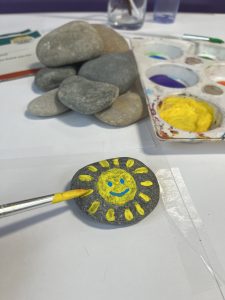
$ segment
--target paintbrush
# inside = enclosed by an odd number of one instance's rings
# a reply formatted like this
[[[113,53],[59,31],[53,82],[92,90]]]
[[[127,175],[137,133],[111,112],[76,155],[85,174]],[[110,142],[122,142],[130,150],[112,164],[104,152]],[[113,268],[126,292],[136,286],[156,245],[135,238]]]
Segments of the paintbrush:
[[[210,37],[197,35],[187,34],[180,34],[182,35],[174,34],[175,35],[170,34],[166,35],[167,34],[146,33],[142,32],[138,33],[131,33],[126,31],[125,30],[124,35],[131,35],[134,37],[154,37],[172,39],[179,39],[193,41],[207,41],[213,43],[221,44],[225,42],[222,39],[214,37]]]
[[[70,200],[72,199],[81,197],[87,194],[90,191],[87,189],[73,189],[75,190],[70,190],[60,193],[34,198],[20,201],[7,204],[0,205],[0,218],[7,216],[8,216],[21,212],[30,210],[35,208],[44,206],[50,204],[55,204],[64,201]]]
[[[136,15],[139,15],[139,12],[134,2],[132,1],[134,0],[123,0],[123,3],[126,7],[128,11],[129,15],[132,15],[132,11],[134,11]],[[112,6],[111,12],[112,12],[116,9],[120,7],[119,6],[115,4],[116,5]]]

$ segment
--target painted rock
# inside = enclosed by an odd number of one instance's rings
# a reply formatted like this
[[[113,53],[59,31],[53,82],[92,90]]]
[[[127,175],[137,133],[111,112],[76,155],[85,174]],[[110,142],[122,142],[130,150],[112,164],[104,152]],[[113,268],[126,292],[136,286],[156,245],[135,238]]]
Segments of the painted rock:
[[[125,39],[113,29],[102,24],[92,24],[92,25],[96,30],[100,36],[102,38],[104,47],[103,52],[103,54],[119,52],[126,52],[129,50],[129,46]]]
[[[138,74],[135,60],[131,52],[127,52],[125,53],[112,53],[103,55],[98,58],[89,61],[83,64],[80,69],[78,74],[88,79],[96,81],[105,82],[112,84],[120,88],[120,94],[124,93],[129,90],[129,89],[137,78]]]
[[[95,28],[86,22],[82,21],[72,21],[52,31],[43,37],[39,42],[36,49],[37,56],[44,65],[52,67],[66,65],[71,64],[82,61],[88,60],[96,57],[102,54],[103,48],[103,42]]]
[[[50,68],[44,68],[38,71],[35,77],[35,85],[40,89],[44,91],[48,91],[57,88],[63,80],[70,76],[75,75],[76,75],[76,71],[75,67],[71,66],[64,66],[66,67]]]
[[[74,189],[80,188],[89,189],[89,193],[84,196],[77,199],[75,201],[80,209],[94,220],[101,223],[120,225],[128,225],[137,223],[148,215],[156,206],[159,200],[159,185],[156,177],[150,169],[140,161],[132,158],[124,157],[119,158],[114,158],[94,163],[84,167],[77,172],[72,179],[71,188]]]
[[[91,81],[84,78],[80,76],[71,76],[63,81],[59,87],[58,96],[59,99],[64,105],[73,110],[79,112],[83,114],[94,114],[106,108],[111,105],[118,96],[119,92],[119,88],[114,85],[102,82]]]
[[[101,121],[110,125],[117,126],[127,126],[134,123],[143,118],[144,115],[147,110],[147,106],[146,105],[142,100],[140,96],[136,93],[130,91],[126,93],[119,96],[110,107],[100,112],[95,115]]]
[[[69,110],[68,107],[64,106],[58,99],[57,95],[58,89],[54,89],[38,97],[33,100],[28,104],[27,111],[31,114],[37,116],[46,117],[55,116],[63,113]]]

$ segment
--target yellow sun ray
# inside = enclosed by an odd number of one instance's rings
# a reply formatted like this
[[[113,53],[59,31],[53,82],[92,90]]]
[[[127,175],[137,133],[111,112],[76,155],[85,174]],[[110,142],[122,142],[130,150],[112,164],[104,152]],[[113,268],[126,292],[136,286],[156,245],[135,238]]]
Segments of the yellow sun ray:
[[[106,160],[102,160],[104,161],[100,161],[99,164],[104,168],[108,168],[109,166],[109,162]]]
[[[141,185],[146,187],[154,185],[153,184],[153,182],[151,181],[144,181],[140,183]]]
[[[148,169],[145,167],[141,167],[136,169],[132,172],[135,174],[143,174],[148,173]]]
[[[81,198],[86,197],[92,194],[94,191],[93,189],[89,189],[89,191],[84,195],[80,197],[83,197]]]
[[[88,209],[88,213],[91,214],[95,214],[98,209],[100,205],[100,202],[98,201],[93,201],[91,205]]]
[[[97,172],[99,170],[94,166],[91,165],[87,167],[89,171],[93,172]]]
[[[131,221],[133,219],[133,215],[130,209],[125,209],[124,215],[126,220],[129,221]]]
[[[141,192],[140,191],[139,195],[145,202],[149,202],[151,199],[149,196]]]
[[[128,159],[126,163],[126,167],[129,168],[131,168],[134,164],[134,160],[132,159]]]
[[[114,209],[109,209],[106,214],[106,219],[110,222],[116,221],[115,220],[115,213]]]
[[[118,167],[119,165],[119,159],[117,158],[115,159],[113,159],[113,164]]]
[[[87,181],[88,182],[93,180],[93,177],[89,175],[79,175],[79,177],[78,177],[80,181]]]
[[[144,210],[140,205],[140,204],[136,202],[135,205],[134,203],[137,212],[142,216],[145,214]]]

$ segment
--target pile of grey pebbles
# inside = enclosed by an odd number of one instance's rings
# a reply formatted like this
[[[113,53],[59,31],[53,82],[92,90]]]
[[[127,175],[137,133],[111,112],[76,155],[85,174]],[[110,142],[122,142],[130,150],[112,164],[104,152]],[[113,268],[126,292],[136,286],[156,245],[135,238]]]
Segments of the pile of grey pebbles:
[[[147,115],[147,108],[144,95],[140,84],[135,60],[125,39],[114,30],[104,25],[98,24],[92,24],[82,21],[73,21],[54,30],[42,37],[37,46],[36,53],[39,60],[45,67],[39,70],[36,74],[34,84],[45,93],[30,102],[27,108],[28,113],[40,117],[53,117],[67,112],[72,110],[82,114],[93,115],[102,122],[116,126],[126,126],[136,122]]]

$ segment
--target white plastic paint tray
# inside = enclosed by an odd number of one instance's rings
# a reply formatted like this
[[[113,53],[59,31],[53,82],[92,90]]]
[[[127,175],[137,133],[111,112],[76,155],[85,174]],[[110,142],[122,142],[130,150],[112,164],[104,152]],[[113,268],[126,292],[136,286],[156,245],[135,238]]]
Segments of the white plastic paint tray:
[[[152,37],[150,38],[135,38],[131,39],[131,44],[137,64],[143,88],[146,96],[149,113],[156,135],[160,140],[173,141],[196,141],[200,140],[215,141],[225,140],[225,46],[206,42],[192,42],[176,39],[170,39],[164,38]],[[215,112],[213,123],[207,132],[191,132],[178,129],[165,122],[158,114],[158,107],[166,97],[175,96],[187,96],[208,102],[213,107]],[[152,78],[157,79],[157,76],[162,76],[172,78],[177,82],[174,87],[168,86],[168,82],[157,82],[157,80],[151,80]]]

